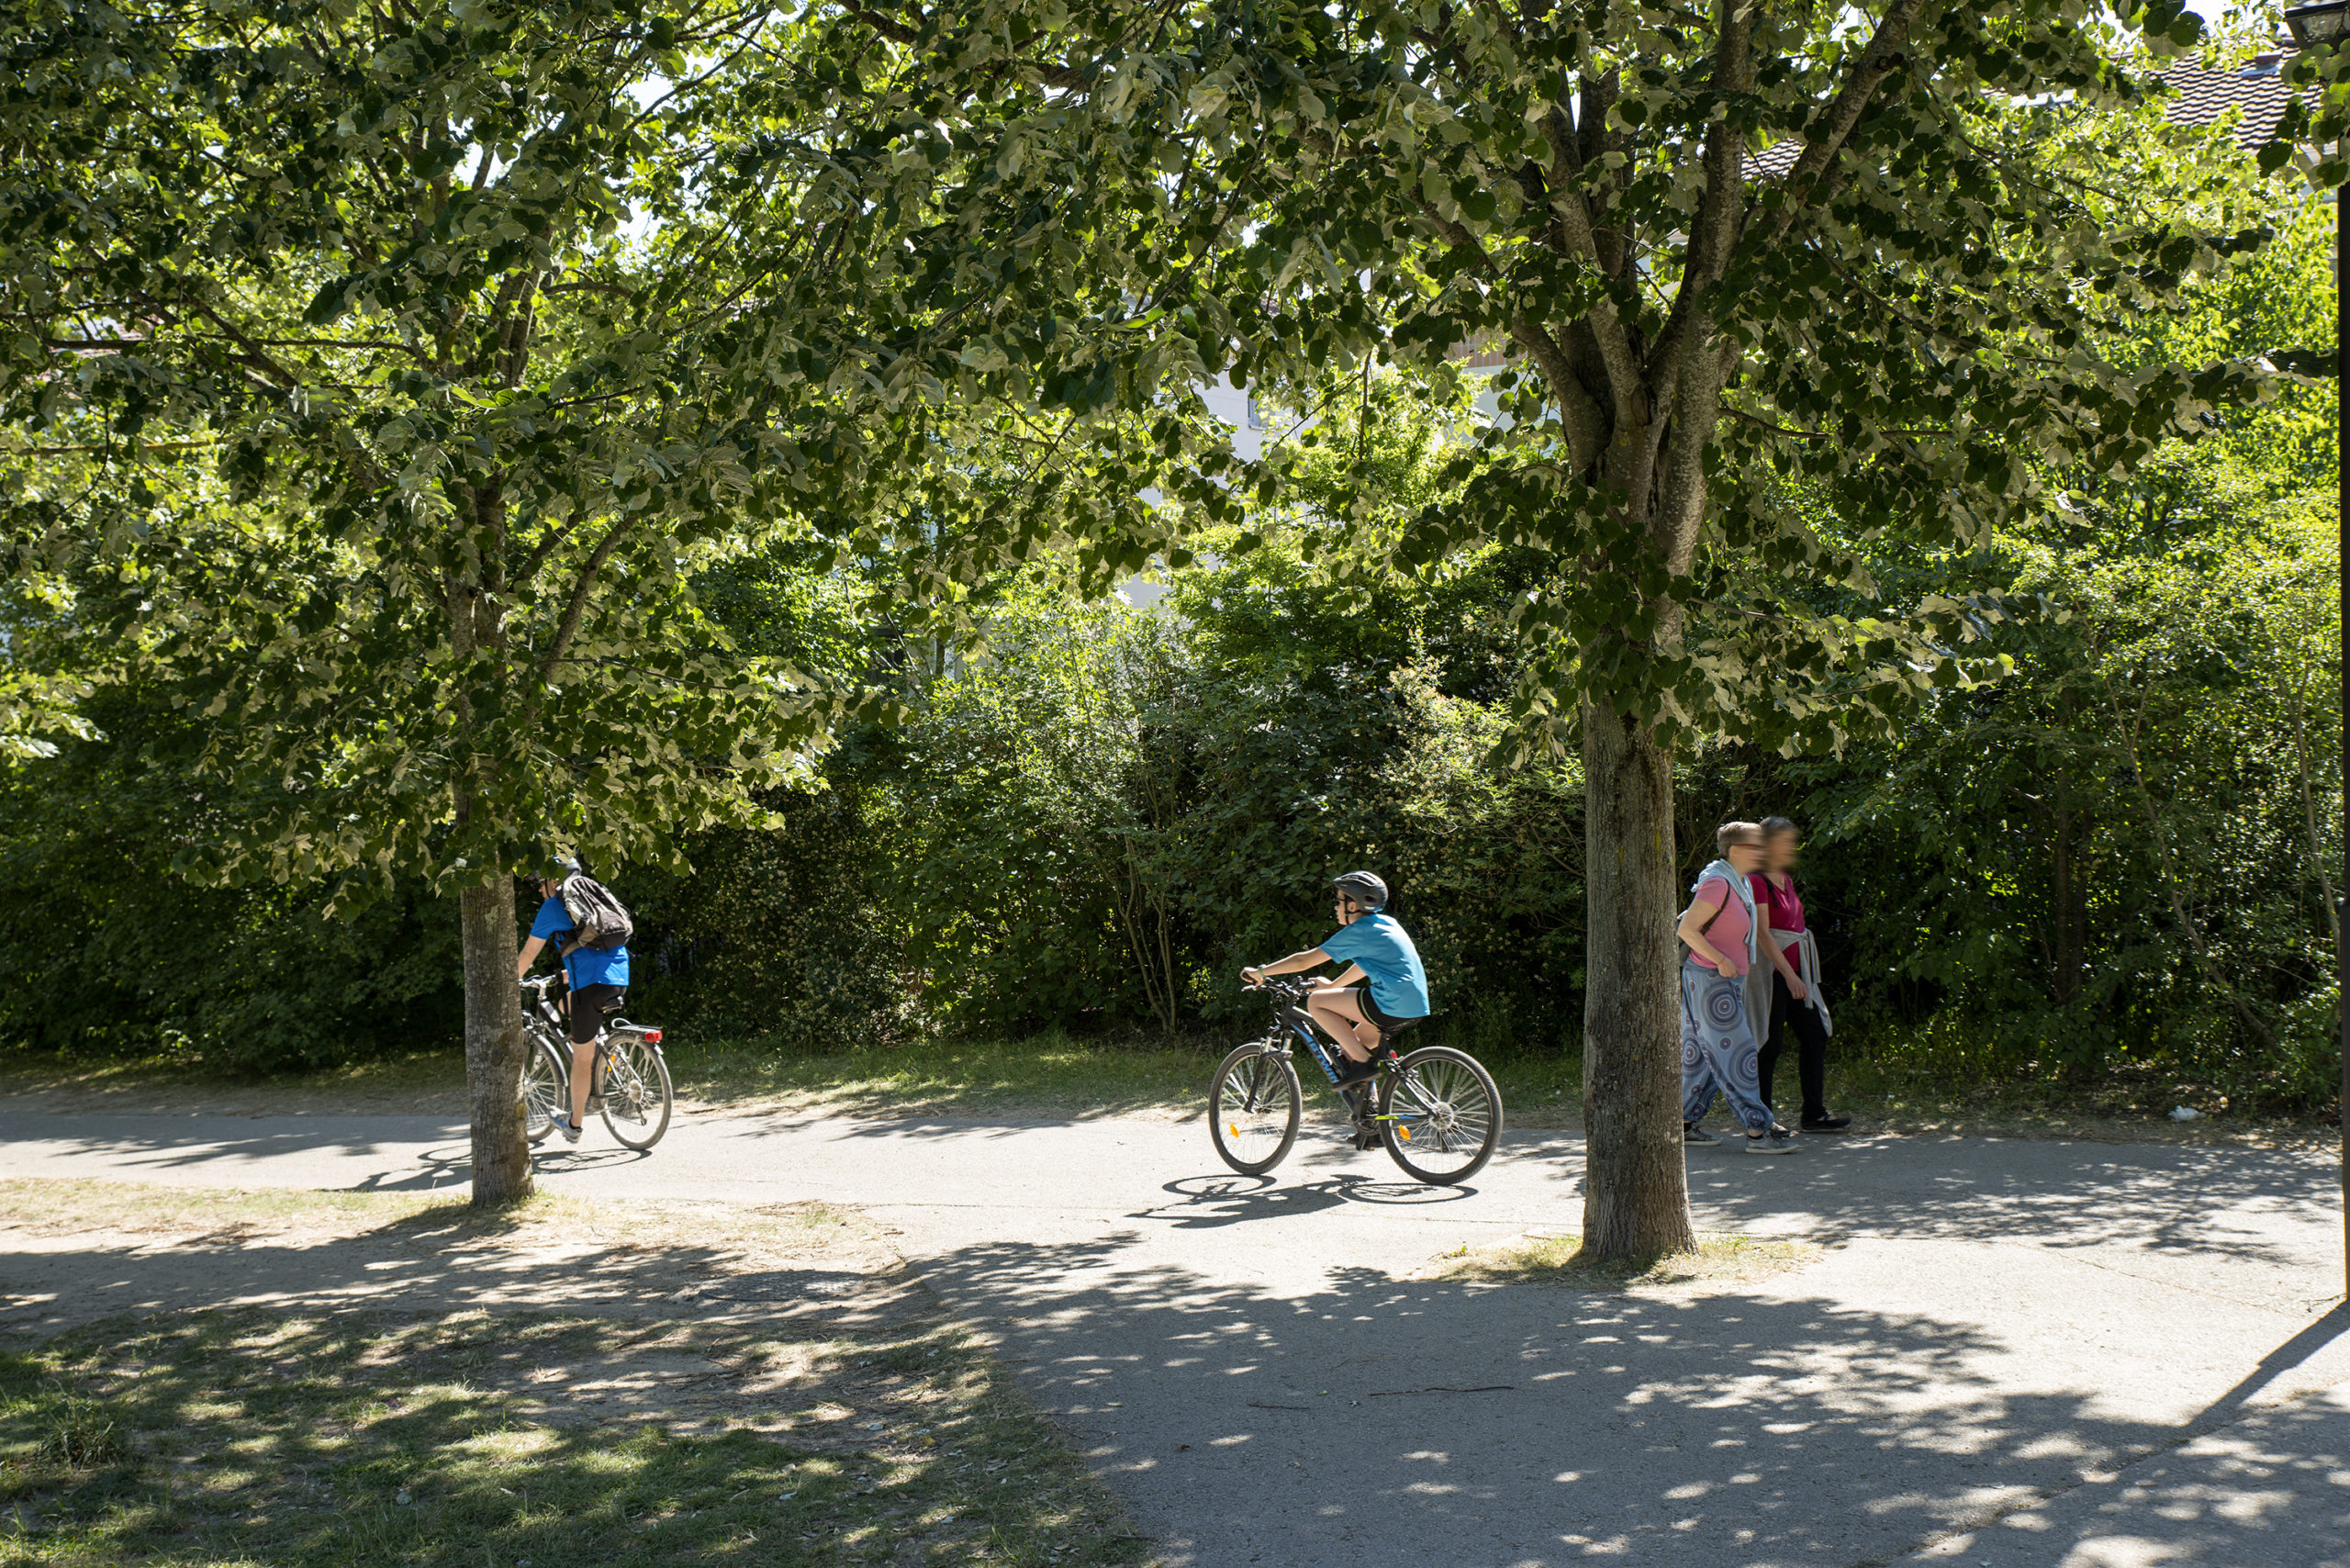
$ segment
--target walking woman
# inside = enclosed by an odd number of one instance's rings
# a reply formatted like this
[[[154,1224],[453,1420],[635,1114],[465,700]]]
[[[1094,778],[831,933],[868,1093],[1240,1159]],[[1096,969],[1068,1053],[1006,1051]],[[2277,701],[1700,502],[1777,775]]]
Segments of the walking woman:
[[[1758,1093],[1758,1044],[1749,1020],[1744,990],[1762,976],[1750,976],[1760,954],[1757,912],[1750,879],[1762,865],[1763,829],[1751,822],[1731,822],[1717,830],[1718,858],[1701,872],[1676,933],[1689,953],[1680,970],[1683,1008],[1682,1051],[1685,1144],[1711,1144],[1718,1140],[1698,1126],[1718,1089],[1747,1132],[1743,1142],[1748,1153],[1782,1154],[1789,1151],[1788,1136],[1775,1127],[1770,1109]]]
[[[1806,1132],[1837,1131],[1849,1127],[1851,1117],[1830,1114],[1824,1097],[1825,1050],[1832,1026],[1820,989],[1818,947],[1791,876],[1800,845],[1796,823],[1784,816],[1772,816],[1762,822],[1762,868],[1751,875],[1751,885],[1772,964],[1766,1001],[1749,1012],[1763,1014],[1758,1067],[1760,1098],[1767,1109],[1772,1103],[1774,1070],[1790,1030],[1796,1037],[1802,1104],[1799,1126]]]

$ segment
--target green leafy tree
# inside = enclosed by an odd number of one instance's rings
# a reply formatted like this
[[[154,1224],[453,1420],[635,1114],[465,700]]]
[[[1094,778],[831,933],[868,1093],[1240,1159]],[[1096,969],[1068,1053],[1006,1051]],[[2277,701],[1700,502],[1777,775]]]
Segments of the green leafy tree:
[[[0,35],[13,86],[0,110],[0,402],[9,542],[20,582],[78,562],[88,570],[48,644],[84,659],[9,674],[0,722],[19,736],[70,717],[68,682],[104,673],[94,648],[123,648],[214,722],[200,770],[251,801],[184,858],[210,879],[326,879],[342,908],[416,877],[460,907],[476,1198],[508,1198],[529,1182],[514,1087],[520,1054],[510,875],[565,842],[597,863],[674,861],[681,834],[767,821],[757,792],[800,778],[845,699],[779,657],[742,647],[699,603],[692,583],[780,537],[857,561],[901,602],[946,610],[999,565],[1059,548],[1099,582],[1166,548],[1173,518],[1140,498],[1159,465],[1196,445],[1196,422],[1111,396],[1157,372],[1099,353],[1091,318],[1124,315],[1125,274],[1088,261],[1086,212],[1019,180],[1024,151],[1057,122],[1070,52],[1007,5],[970,11],[946,38],[836,6],[789,17],[700,4],[488,0],[443,13],[321,3],[105,6],[45,0],[11,9]],[[1209,511],[1227,504],[1203,479],[1188,494]]]
[[[2045,505],[2051,467],[2119,471],[2262,385],[2259,368],[2232,361],[2121,362],[2109,347],[2143,317],[2176,310],[2180,281],[2255,243],[2243,161],[2215,138],[2168,129],[2149,99],[2149,53],[2195,42],[2200,23],[2165,4],[2110,26],[2074,0],[2009,0],[1994,6],[1891,0],[1870,15],[1833,4],[1422,6],[1212,6],[1136,19],[1091,105],[1095,122],[1150,121],[1161,133],[1111,144],[1151,148],[1171,189],[1161,271],[1198,284],[1155,296],[1196,313],[1205,368],[1304,386],[1336,364],[1497,345],[1508,355],[1498,419],[1456,476],[1457,500],[1427,508],[1389,554],[1406,566],[1501,542],[1537,551],[1549,564],[1516,614],[1532,652],[1516,703],[1532,741],[1580,745],[1587,795],[1586,1244],[1598,1255],[1650,1254],[1691,1244],[1675,1101],[1673,756],[1691,737],[1732,736],[1771,750],[1826,749],[1892,723],[1923,694],[1973,679],[1968,648],[1999,616],[1998,603],[1876,596],[1861,559],[1807,528],[1795,496],[1811,494],[1857,530],[1957,543]],[[1846,586],[1857,599],[1821,612],[1802,588]],[[1253,198],[1246,228],[1224,219],[1232,192]]]
[[[872,36],[698,5],[631,9],[587,3],[467,6],[447,15],[341,7],[33,6],[10,14],[0,306],[13,328],[0,388],[12,428],[10,517],[20,560],[79,547],[111,558],[113,588],[71,607],[84,628],[130,639],[219,724],[205,771],[274,786],[188,859],[214,878],[334,879],[344,904],[412,874],[457,895],[462,920],[476,1197],[495,1202],[528,1185],[513,1080],[520,1051],[509,874],[565,840],[593,859],[670,857],[678,834],[761,818],[751,793],[792,777],[835,705],[778,661],[741,655],[696,606],[687,582],[779,525],[844,533],[878,515],[938,556],[924,502],[956,491],[920,397],[930,358],[884,340],[906,325],[896,248],[937,171],[912,145],[905,94],[868,93],[854,55]]]

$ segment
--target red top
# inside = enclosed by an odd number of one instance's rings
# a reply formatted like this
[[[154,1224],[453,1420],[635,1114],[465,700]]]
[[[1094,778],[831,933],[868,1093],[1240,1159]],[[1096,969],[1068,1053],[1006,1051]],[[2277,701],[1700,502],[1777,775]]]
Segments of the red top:
[[[1784,932],[1799,933],[1806,929],[1803,905],[1791,879],[1784,889],[1774,885],[1767,873],[1751,873],[1750,879],[1758,912],[1769,927]]]

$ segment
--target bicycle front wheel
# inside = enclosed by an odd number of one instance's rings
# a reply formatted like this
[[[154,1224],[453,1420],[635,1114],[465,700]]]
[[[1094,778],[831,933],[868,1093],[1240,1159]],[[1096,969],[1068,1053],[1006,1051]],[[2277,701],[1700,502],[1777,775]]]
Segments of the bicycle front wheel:
[[[530,1036],[521,1077],[520,1100],[527,1140],[535,1147],[554,1130],[555,1117],[569,1119],[568,1071],[561,1057],[553,1045],[534,1032]]]
[[[1503,1110],[1496,1084],[1483,1067],[1465,1052],[1433,1046],[1409,1053],[1382,1080],[1378,1125],[1388,1153],[1405,1172],[1424,1183],[1443,1185],[1465,1182],[1483,1168],[1496,1148],[1503,1124]]]
[[[1292,1149],[1302,1118],[1302,1093],[1298,1075],[1286,1053],[1259,1042],[1237,1048],[1223,1061],[1211,1086],[1209,1108],[1210,1129],[1216,1151],[1228,1167],[1243,1175],[1259,1175],[1278,1165]]]
[[[661,1048],[640,1035],[624,1032],[609,1036],[604,1047],[603,1121],[614,1137],[624,1146],[640,1150],[652,1148],[664,1136],[673,1110],[673,1090]]]

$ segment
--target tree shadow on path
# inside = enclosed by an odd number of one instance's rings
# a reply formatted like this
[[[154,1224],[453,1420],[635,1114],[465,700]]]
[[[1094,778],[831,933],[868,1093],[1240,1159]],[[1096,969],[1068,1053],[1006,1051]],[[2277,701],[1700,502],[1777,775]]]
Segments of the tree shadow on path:
[[[2242,1419],[2297,1388],[2293,1370],[2338,1349],[2339,1317],[2277,1339],[2280,1324],[2266,1313],[2221,1329],[2191,1304],[2143,1311],[2109,1338],[2085,1322],[2064,1347],[2065,1314],[2002,1331],[1971,1303],[1903,1307],[1886,1278],[1917,1270],[1865,1260],[1851,1290],[1819,1288],[1837,1258],[1761,1288],[1698,1294],[1605,1294],[1395,1279],[1376,1267],[1332,1268],[1318,1289],[1283,1294],[1179,1266],[1131,1261],[1132,1234],[1069,1244],[1002,1243],[925,1262],[932,1286],[993,1332],[1027,1384],[1163,1541],[1169,1563],[1356,1563],[1421,1556],[1523,1568],[1588,1559],[1753,1565],[1882,1562]],[[2242,1562],[2316,1562],[2291,1532],[2342,1497],[2334,1476],[2350,1454],[2343,1414],[2326,1404],[2265,1409],[2268,1443],[2298,1455],[2272,1484],[2292,1491],[2230,1527]]]

